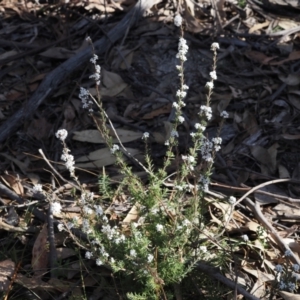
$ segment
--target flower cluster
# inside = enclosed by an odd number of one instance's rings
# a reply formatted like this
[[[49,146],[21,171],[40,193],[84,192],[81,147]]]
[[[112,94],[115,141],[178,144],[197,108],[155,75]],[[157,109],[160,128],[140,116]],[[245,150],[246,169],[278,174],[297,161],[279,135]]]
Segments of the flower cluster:
[[[60,203],[58,202],[54,202],[50,205],[52,205],[52,208],[53,214],[60,214],[61,212],[62,207]]]
[[[122,233],[121,235],[117,226],[112,227],[108,224],[105,225],[103,225],[101,231],[104,235],[105,234],[108,240],[112,240],[117,244],[118,244],[125,241],[125,237]]]
[[[63,143],[67,137],[68,133],[67,130],[63,129],[61,129],[56,132],[56,137],[62,141]]]
[[[181,14],[180,16],[179,14],[175,16],[174,21],[175,26],[180,27],[182,24],[182,19]]]
[[[33,193],[42,193],[43,191],[42,185],[40,184],[35,184],[33,187]]]
[[[176,58],[180,59],[181,61],[185,61],[187,60],[186,55],[188,51],[188,47],[189,48],[186,41],[183,37],[180,37],[179,42],[178,48],[178,52],[176,56]]]
[[[64,147],[63,149],[63,153],[61,157],[61,160],[65,161],[65,165],[68,170],[69,170],[71,177],[75,177],[75,166],[74,168],[75,163],[73,155],[69,154],[70,150],[68,148]]]
[[[186,85],[183,85],[180,90],[179,89],[176,93],[176,96],[181,99],[185,98],[187,94],[186,90],[190,88]]]
[[[68,134],[67,130],[63,129],[61,129],[56,132],[56,137],[60,139],[62,141],[63,145],[63,153],[61,157],[61,161],[62,159],[65,163],[66,168],[69,170],[71,177],[75,178],[76,180],[75,171],[75,166],[74,168],[75,163],[73,155],[69,154],[70,150],[67,147],[65,143],[65,140]]]
[[[150,135],[149,132],[144,132],[142,136],[142,139],[146,139],[145,140],[149,138]]]
[[[110,151],[111,151],[112,154],[116,153],[115,152],[119,150],[119,146],[115,144],[114,144]]]
[[[236,202],[236,198],[234,196],[230,196],[228,200],[228,202],[232,205],[234,205]]]
[[[221,117],[225,119],[225,118],[229,118],[229,114],[225,111],[222,111],[220,114]]]
[[[198,113],[202,116],[204,115],[208,121],[209,120],[212,118],[212,110],[210,106],[202,105],[201,105],[200,109],[200,113]]]
[[[201,140],[201,145],[199,150],[200,150],[202,157],[202,159],[206,161],[207,162],[212,162],[213,160],[212,152],[213,148],[213,144],[209,139],[204,136],[203,136]]]
[[[297,279],[299,275],[294,272],[299,272],[300,267],[297,263],[292,265],[292,271],[289,266],[286,262],[284,267],[283,266],[279,264],[275,266],[276,278],[278,285],[279,290],[288,290],[292,292],[297,288],[296,283],[292,282],[293,281],[297,282]],[[290,254],[290,250],[287,250],[286,253]],[[288,256],[290,255],[285,255]]]
[[[215,51],[219,49],[219,44],[216,42],[214,42],[211,46],[211,50],[215,52]]]
[[[248,235],[245,234],[240,237],[246,242],[250,241],[249,240],[249,239]]]
[[[83,109],[89,109],[89,112],[93,112],[93,109],[91,107],[93,103],[93,102],[90,98],[90,94],[88,90],[82,87],[80,87],[80,90],[79,97],[81,100],[83,105]]]
[[[91,57],[90,62],[94,64],[95,69],[95,73],[89,76],[90,79],[94,79],[97,85],[99,86],[100,84],[101,74],[100,76],[101,68],[99,64],[98,66],[96,62],[98,59],[98,57],[95,53],[92,58]]]
[[[190,155],[182,155],[182,159],[186,162],[187,165],[189,170],[194,170],[194,166],[196,162],[196,160],[194,156]]]
[[[216,137],[212,139],[212,143],[214,144],[214,149],[215,151],[219,151],[221,149],[222,139],[221,137]]]
[[[207,192],[209,189],[210,178],[206,176],[201,174],[199,179],[200,187],[205,192]]]

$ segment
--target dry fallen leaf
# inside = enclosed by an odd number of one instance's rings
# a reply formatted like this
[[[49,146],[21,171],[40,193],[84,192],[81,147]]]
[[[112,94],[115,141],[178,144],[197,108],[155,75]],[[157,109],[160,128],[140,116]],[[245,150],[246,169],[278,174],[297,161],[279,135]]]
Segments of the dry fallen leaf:
[[[17,195],[22,196],[24,195],[24,190],[23,186],[19,177],[14,175],[15,174],[4,174],[0,176],[0,177],[7,185],[8,186],[14,191]]]
[[[300,300],[300,295],[295,294],[283,291],[279,291],[280,296],[285,300]]]
[[[86,169],[91,168],[98,168],[114,164],[116,162],[116,158],[113,154],[112,156],[111,150],[107,148],[103,148],[92,152],[88,155],[83,156],[76,159],[76,163],[75,167],[78,168]],[[139,150],[135,149],[127,148],[127,151],[133,156],[139,153]]]
[[[1,261],[0,264],[0,291],[6,291],[10,284],[10,280],[7,278],[10,277],[14,274],[15,267],[15,263],[10,259],[6,259],[8,260]]]
[[[37,237],[32,250],[32,260],[31,262],[32,268],[34,272],[34,277],[40,277],[44,275],[47,269],[48,261],[48,257],[49,253],[48,248],[48,236],[47,225],[44,225],[42,229]]]
[[[82,131],[75,131],[74,134],[73,139],[79,141],[83,142],[98,143],[105,143],[105,141],[101,134],[98,130],[84,130]],[[116,129],[117,134],[122,143],[124,143],[136,140],[142,137],[142,133],[124,129]],[[113,131],[111,135],[112,137],[113,135],[113,143],[118,143],[118,139],[114,136]]]

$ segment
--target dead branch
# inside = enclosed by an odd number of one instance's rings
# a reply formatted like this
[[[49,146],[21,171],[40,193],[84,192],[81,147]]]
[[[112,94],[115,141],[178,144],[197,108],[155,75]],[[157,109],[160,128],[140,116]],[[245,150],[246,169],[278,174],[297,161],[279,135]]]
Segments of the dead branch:
[[[236,289],[239,294],[243,295],[246,299],[253,300],[259,300],[259,299],[245,290],[240,286],[238,285],[233,281],[225,277],[220,273],[218,269],[210,266],[202,262],[198,262],[196,266],[197,269],[204,273],[205,273],[210,276],[221,282],[233,290],[235,290]]]

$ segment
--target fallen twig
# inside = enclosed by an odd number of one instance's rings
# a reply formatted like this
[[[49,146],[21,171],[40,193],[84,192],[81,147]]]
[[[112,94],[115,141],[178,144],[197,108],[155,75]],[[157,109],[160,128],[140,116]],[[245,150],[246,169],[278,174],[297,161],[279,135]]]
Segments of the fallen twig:
[[[257,220],[264,226],[264,228],[268,230],[273,238],[276,242],[283,252],[289,251],[291,259],[297,264],[300,265],[300,259],[292,252],[290,248],[283,240],[278,234],[276,230],[273,227],[266,219],[262,213],[260,207],[259,203],[254,204],[252,200],[248,198],[244,198],[244,202],[252,211]]]
[[[227,278],[220,273],[218,269],[210,266],[202,262],[198,262],[196,265],[196,268],[221,282],[233,290],[235,290],[236,288],[237,293],[241,294],[242,295],[247,299],[252,300],[258,300],[260,299],[256,297],[245,290],[240,286],[238,285],[233,281]]]

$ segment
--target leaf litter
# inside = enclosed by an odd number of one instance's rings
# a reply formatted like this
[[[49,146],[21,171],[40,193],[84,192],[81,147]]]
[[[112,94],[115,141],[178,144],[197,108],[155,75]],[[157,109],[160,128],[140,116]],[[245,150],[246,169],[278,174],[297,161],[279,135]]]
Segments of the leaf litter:
[[[180,4],[186,25],[185,34],[191,51],[184,69],[189,90],[185,115],[185,122],[179,130],[179,152],[184,153],[189,147],[188,137],[197,121],[196,113],[205,99],[205,84],[208,79],[212,57],[209,49],[212,42],[217,41],[221,47],[217,68],[217,78],[212,101],[213,117],[208,130],[208,135],[214,135],[220,123],[219,113],[225,110],[230,114],[221,133],[224,144],[217,160],[212,178],[211,190],[217,194],[206,197],[212,226],[206,231],[212,236],[222,224],[230,238],[246,233],[256,243],[252,250],[246,244],[244,250],[253,261],[244,261],[239,266],[238,283],[251,287],[251,293],[258,298],[265,299],[266,288],[274,279],[274,266],[279,263],[282,249],[272,234],[266,230],[261,241],[257,233],[263,223],[258,211],[246,206],[231,211],[230,206],[215,201],[217,197],[242,196],[247,192],[260,205],[258,209],[299,258],[300,252],[297,237],[299,222],[299,178],[300,154],[298,142],[299,136],[299,52],[299,21],[296,1],[258,1],[250,0],[239,6],[243,1],[200,1],[182,0]],[[52,162],[58,162],[58,170],[67,177],[65,169],[59,166],[61,148],[53,134],[60,128],[66,128],[70,134],[70,146],[76,162],[76,167],[80,168],[79,177],[91,191],[97,191],[97,176],[104,171],[116,182],[120,176],[113,157],[91,119],[82,108],[78,96],[79,86],[84,86],[96,95],[92,80],[88,78],[93,71],[89,64],[66,76],[63,82],[53,85],[54,95],[45,98],[37,107],[28,106],[29,99],[50,72],[87,47],[85,40],[87,34],[96,40],[104,36],[106,31],[119,22],[118,15],[128,13],[136,1],[90,1],[88,5],[80,1],[70,1],[64,5],[60,3],[3,1],[0,10],[2,16],[0,66],[1,89],[0,102],[0,171],[0,189],[3,218],[0,228],[6,232],[5,240],[13,237],[5,224],[9,213],[5,206],[14,207],[22,222],[39,228],[40,232],[37,236],[30,235],[35,241],[32,247],[31,276],[18,275],[14,282],[37,293],[49,290],[61,293],[69,290],[78,278],[79,268],[58,284],[55,278],[47,281],[43,276],[49,271],[47,246],[48,240],[47,231],[43,221],[16,204],[13,193],[26,201],[36,200],[32,195],[32,177],[36,178],[61,201],[66,212],[75,206],[75,197],[71,187],[56,178],[58,187],[49,187],[51,176],[49,168],[37,151],[41,148]],[[148,131],[151,135],[150,144],[152,157],[159,163],[165,151],[164,143],[170,135],[170,117],[178,83],[176,66],[177,37],[172,21],[176,8],[174,0],[156,1],[146,17],[139,20],[138,26],[131,28],[123,40],[108,48],[100,58],[103,76],[100,90],[105,108],[112,120],[120,139],[134,156],[144,152],[142,134]],[[107,205],[109,214],[125,214],[128,222],[139,217],[134,214],[135,208],[125,197],[119,197]],[[8,291],[16,261],[12,262],[8,253],[1,250],[0,268],[4,268],[1,290]],[[33,110],[7,138],[1,140],[5,124],[20,110]],[[64,259],[75,257],[70,242],[66,236],[65,241],[55,246]],[[297,299],[297,295],[280,291],[281,299]],[[263,240],[269,240],[275,250],[264,250]],[[48,203],[40,199],[39,210],[47,212]],[[129,159],[137,175],[143,177],[144,173]],[[100,286],[101,276],[95,276],[94,286]],[[269,184],[252,192],[250,190],[265,182]],[[226,275],[232,279],[236,274],[232,262],[233,270]],[[45,300],[50,295],[41,294]],[[77,289],[73,294],[82,295]],[[288,179],[282,183],[276,179]]]

